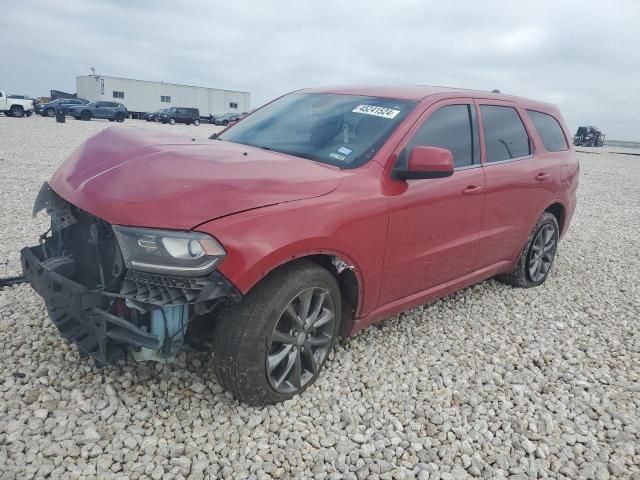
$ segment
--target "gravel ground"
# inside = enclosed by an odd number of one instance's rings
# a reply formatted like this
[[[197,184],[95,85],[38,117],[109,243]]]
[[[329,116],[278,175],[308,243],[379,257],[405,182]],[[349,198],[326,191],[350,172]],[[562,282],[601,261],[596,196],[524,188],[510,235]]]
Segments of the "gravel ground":
[[[580,154],[582,170],[579,208],[568,235],[562,243],[553,274],[543,287],[518,291],[490,280],[447,298],[389,319],[338,345],[319,381],[302,396],[269,408],[251,408],[233,401],[217,384],[208,355],[183,356],[174,365],[131,364],[97,370],[62,341],[45,313],[41,299],[26,285],[0,290],[0,478],[226,478],[433,479],[495,478],[640,479],[640,340],[638,335],[640,250],[640,158],[632,156]],[[59,124],[44,118],[16,119],[0,117],[0,178],[2,205],[0,255],[0,275],[19,274],[16,252],[24,244],[32,244],[45,225],[45,216],[33,221],[29,214],[37,191],[67,154],[87,136],[111,124],[99,121]],[[149,127],[201,136],[210,135],[211,127],[174,127],[129,121],[115,128]]]

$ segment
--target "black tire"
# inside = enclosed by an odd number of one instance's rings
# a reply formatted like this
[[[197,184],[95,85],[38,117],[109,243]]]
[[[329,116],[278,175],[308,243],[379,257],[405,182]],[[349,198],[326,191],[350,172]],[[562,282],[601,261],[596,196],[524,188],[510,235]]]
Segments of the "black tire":
[[[216,324],[213,341],[214,365],[219,383],[237,399],[252,405],[263,405],[281,402],[306,390],[317,378],[339,332],[341,298],[339,287],[335,278],[330,272],[310,261],[303,260],[280,268],[270,274],[257,285],[239,303],[231,303],[222,310]],[[309,345],[300,340],[297,347],[292,347],[294,356],[308,363],[309,353],[313,358],[315,373],[304,370],[305,382],[298,388],[290,384],[293,390],[285,392],[276,390],[270,379],[267,363],[272,346],[274,330],[284,316],[284,310],[300,296],[311,289],[324,291],[323,297],[330,300],[336,317],[330,330],[331,341],[327,340],[320,363]],[[298,333],[304,339],[307,329]]]
[[[228,120],[224,120],[223,122],[222,120],[222,125],[225,126],[226,126],[230,123],[229,122]]]
[[[19,105],[12,105],[10,109],[10,115],[14,117],[19,118],[23,117],[25,112],[24,111],[23,107]]]
[[[89,111],[83,111],[81,115],[82,120],[88,121],[91,120],[92,116],[91,112]]]
[[[33,111],[31,110],[27,110],[25,113],[26,117],[31,117],[33,113]]]
[[[546,211],[538,220],[529,237],[526,244],[519,257],[513,270],[508,273],[499,275],[495,278],[502,282],[516,287],[527,288],[538,286],[545,282],[552,269],[553,263],[555,259],[559,237],[559,228],[556,216]],[[552,239],[553,243],[550,253],[550,262],[544,262],[540,258],[540,262],[548,266],[542,276],[538,278],[534,277],[531,271],[531,265],[534,261],[537,246],[535,244],[544,231],[549,232],[553,229]]]
[[[55,117],[55,110],[52,108],[47,108],[45,111],[45,115],[49,117]]]
[[[125,117],[123,113],[116,113],[115,117],[115,121],[122,123],[124,121]]]
[[[107,120],[110,122],[114,122],[116,120],[111,118]]]
[[[199,126],[200,124],[200,120],[198,119],[194,119],[193,124],[195,126]]]

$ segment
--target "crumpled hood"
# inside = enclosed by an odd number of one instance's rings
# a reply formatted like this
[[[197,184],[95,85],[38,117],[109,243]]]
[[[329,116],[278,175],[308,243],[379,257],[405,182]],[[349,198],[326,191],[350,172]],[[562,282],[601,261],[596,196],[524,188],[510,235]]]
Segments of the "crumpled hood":
[[[343,174],[338,168],[295,157],[222,141],[200,140],[148,130],[112,127],[104,130],[86,141],[62,164],[50,181],[51,188],[59,195],[74,205],[112,224],[175,229],[190,229],[206,221],[235,213],[260,207],[325,195],[336,188]]]

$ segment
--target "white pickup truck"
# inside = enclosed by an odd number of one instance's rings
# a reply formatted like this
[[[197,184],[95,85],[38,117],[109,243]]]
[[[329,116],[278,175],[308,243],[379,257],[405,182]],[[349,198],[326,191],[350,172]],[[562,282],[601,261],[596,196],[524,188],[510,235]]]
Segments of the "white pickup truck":
[[[6,92],[0,89],[0,112],[4,112],[4,115],[16,117],[30,116],[33,112],[33,101],[30,99],[8,98]]]

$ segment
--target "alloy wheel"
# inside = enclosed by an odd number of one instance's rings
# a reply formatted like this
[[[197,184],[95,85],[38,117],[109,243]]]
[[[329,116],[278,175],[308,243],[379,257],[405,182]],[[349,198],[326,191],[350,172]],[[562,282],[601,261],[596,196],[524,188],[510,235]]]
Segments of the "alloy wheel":
[[[300,390],[315,377],[330,350],[335,335],[336,315],[334,300],[328,291],[319,287],[311,287],[302,291],[288,303],[275,325],[271,335],[269,348],[266,359],[266,369],[269,382],[274,389],[281,393],[290,393]]]
[[[557,244],[557,236],[556,231],[553,225],[545,224],[538,232],[531,247],[528,262],[528,271],[531,281],[536,282],[543,280],[550,270],[555,255]]]

